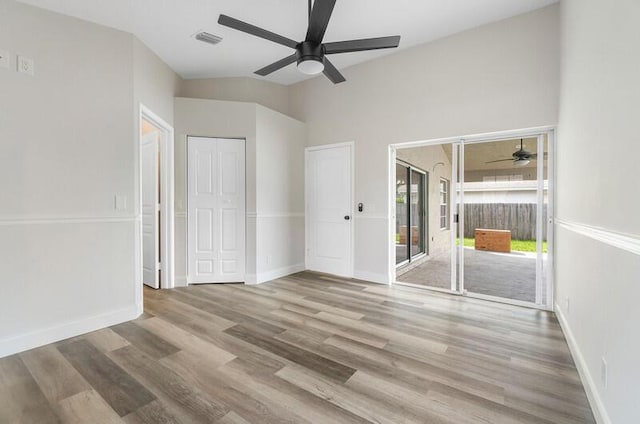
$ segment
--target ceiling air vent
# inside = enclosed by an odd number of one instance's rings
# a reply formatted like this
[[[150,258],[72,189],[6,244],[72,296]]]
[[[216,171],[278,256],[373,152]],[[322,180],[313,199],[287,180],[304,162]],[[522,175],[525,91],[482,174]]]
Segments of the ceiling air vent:
[[[207,43],[212,44],[214,45],[219,43],[222,41],[222,37],[203,31],[196,33],[194,37],[198,40]]]

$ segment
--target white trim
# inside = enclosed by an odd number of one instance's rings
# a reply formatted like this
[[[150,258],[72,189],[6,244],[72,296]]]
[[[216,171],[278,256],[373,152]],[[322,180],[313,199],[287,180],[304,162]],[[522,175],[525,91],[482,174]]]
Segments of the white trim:
[[[459,142],[451,144],[452,148],[452,166],[450,186],[450,200],[449,215],[450,223],[449,227],[450,231],[450,273],[451,277],[450,288],[450,292],[462,293],[461,287],[458,287],[457,280],[458,282],[457,258],[462,256],[461,249],[456,246],[457,235],[459,230],[459,221],[455,222],[455,216],[457,213],[459,219],[458,184],[458,179],[459,157],[461,148]]]
[[[368,272],[369,271],[361,271],[355,270],[352,278],[369,282],[373,283],[386,285],[390,284],[389,278],[384,274]]]
[[[355,224],[354,226],[355,208],[355,145],[354,141],[346,142],[329,144],[307,147],[305,149],[305,213],[305,269],[310,269],[308,266],[308,260],[309,222],[306,216],[309,216],[307,195],[308,193],[308,153],[314,151],[337,148],[349,147],[350,159],[350,176],[351,180],[350,195],[350,205],[349,216],[351,217],[350,224],[350,242],[351,244],[348,274],[341,277],[354,278],[355,250]],[[323,270],[313,270],[319,272],[326,272]]]
[[[640,255],[640,236],[636,235],[628,234],[617,232],[603,228],[575,222],[559,219],[555,219],[555,223],[563,228],[609,245],[623,250],[636,255]]]
[[[457,167],[452,171],[456,176],[456,185],[461,189],[456,191],[456,200],[458,219],[458,224],[456,230],[452,231],[454,239],[452,245],[454,249],[457,249],[457,257],[452,257],[452,269],[454,263],[457,264],[456,274],[452,273],[452,279],[456,278],[459,283],[456,287],[454,284],[457,281],[452,281],[452,290],[457,290],[462,293],[466,293],[464,271],[464,263],[465,259],[464,248],[465,220],[464,185],[465,180],[464,176],[465,166],[465,139],[460,139],[458,143],[458,148]],[[457,247],[455,233],[459,234],[460,243]]]
[[[138,216],[107,216],[105,217],[44,217],[22,218],[0,218],[0,226],[26,225],[55,224],[74,224],[97,223],[110,223],[133,222],[138,220]]]
[[[302,213],[281,212],[269,213],[251,212],[247,212],[246,215],[247,218],[259,219],[260,218],[304,218],[306,214]]]
[[[148,121],[161,131],[160,144],[160,156],[161,196],[160,243],[162,271],[161,288],[175,288],[175,209],[174,205],[175,195],[174,155],[175,145],[174,128],[143,104],[140,102],[138,121],[139,132],[135,152],[137,158],[136,165],[136,174],[138,201],[137,210],[141,210],[142,200],[141,156],[142,140],[142,119]],[[142,299],[142,225],[138,225],[135,244],[136,250],[135,260],[136,272],[136,299]]]
[[[590,372],[586,362],[580,350],[567,320],[558,304],[555,304],[555,312],[562,330],[564,334],[579,375],[581,379],[595,419],[598,424],[611,424],[612,422],[609,417],[594,380]]]
[[[355,142],[353,141],[349,141],[347,142],[336,143],[330,144],[326,144],[314,146],[310,146],[305,148],[305,151],[316,151],[320,150],[329,149],[348,146],[352,148],[353,150]]]
[[[540,304],[544,303],[549,309],[553,305],[546,305],[542,298],[543,283],[545,280],[543,277],[543,241],[544,237],[543,230],[544,191],[544,159],[536,161],[537,176],[536,209],[536,267],[536,276],[535,303]],[[541,133],[537,138],[537,158],[544,158],[544,148],[545,136]]]
[[[137,318],[141,313],[139,304],[125,308],[89,317],[79,320],[38,330],[7,339],[0,340],[0,358],[24,351],[79,335],[114,325]]]
[[[396,222],[396,210],[397,206],[396,199],[396,173],[397,151],[394,145],[389,145],[388,156],[389,157],[387,183],[388,181],[388,201],[387,242],[388,252],[387,250],[388,266],[388,279],[389,285],[393,285],[396,281],[397,274],[396,253],[396,234],[396,230],[395,226]]]
[[[553,309],[543,304],[536,304],[535,302],[531,302],[512,299],[506,298],[465,291],[464,296],[469,298],[473,298],[506,304],[517,306],[530,308],[553,312]]]
[[[507,140],[515,138],[526,138],[556,130],[554,126],[542,126],[515,130],[500,131],[494,132],[468,135],[427,140],[421,140],[406,142],[391,144],[397,148],[408,148],[455,143],[464,140],[464,143],[468,144],[487,141],[498,141]]]
[[[547,148],[548,152],[547,165],[547,178],[548,182],[547,187],[548,192],[547,197],[547,242],[548,246],[547,261],[547,273],[546,271],[547,282],[546,286],[547,290],[545,302],[551,307],[555,304],[555,295],[554,291],[555,283],[555,229],[554,222],[556,199],[556,184],[555,179],[557,174],[556,169],[557,164],[556,157],[556,143],[555,130],[548,132],[547,139]]]
[[[462,293],[448,289],[437,287],[419,284],[404,282],[400,281],[396,281],[396,284],[404,286],[418,288],[432,291],[442,293],[456,295],[462,295]]]
[[[305,265],[302,263],[267,271],[256,274],[247,274],[245,280],[245,284],[250,285],[255,285],[270,281],[290,275],[296,273],[301,272],[305,270]]]

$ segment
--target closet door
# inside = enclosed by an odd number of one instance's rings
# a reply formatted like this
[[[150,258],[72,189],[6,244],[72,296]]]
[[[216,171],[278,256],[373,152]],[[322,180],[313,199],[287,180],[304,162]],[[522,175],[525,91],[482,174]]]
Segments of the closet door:
[[[187,143],[188,163],[188,279],[189,283],[242,282],[245,276],[245,140],[198,137],[188,137]]]

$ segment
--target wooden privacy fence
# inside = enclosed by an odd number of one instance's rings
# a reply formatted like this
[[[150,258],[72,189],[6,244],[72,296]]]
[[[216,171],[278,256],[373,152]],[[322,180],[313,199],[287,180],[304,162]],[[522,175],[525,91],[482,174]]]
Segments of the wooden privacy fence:
[[[465,204],[465,238],[474,238],[476,228],[504,230],[511,230],[511,239],[518,240],[536,240],[536,226],[537,204],[511,204],[497,203],[495,204]],[[547,208],[545,204],[543,207],[543,240],[546,240],[547,228]]]

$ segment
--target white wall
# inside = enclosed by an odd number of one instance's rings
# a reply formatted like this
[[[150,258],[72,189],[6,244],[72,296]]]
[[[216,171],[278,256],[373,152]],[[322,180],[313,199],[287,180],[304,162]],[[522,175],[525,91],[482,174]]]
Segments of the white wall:
[[[304,261],[304,198],[303,194],[305,130],[304,124],[254,103],[233,102],[201,99],[175,98],[176,161],[175,165],[176,185],[176,278],[178,285],[186,285],[186,137],[190,135],[246,139],[247,263],[246,273],[248,283],[261,282],[300,270]]]
[[[417,167],[428,173],[428,202],[427,209],[429,214],[428,221],[429,255],[435,255],[444,253],[449,251],[451,247],[450,230],[442,230],[440,227],[440,179],[443,178],[451,182],[452,166],[448,156],[440,145],[396,150],[397,158]]]
[[[285,114],[289,115],[289,87],[278,84],[262,80],[257,78],[237,77],[223,78],[195,79],[182,81],[179,94],[180,97],[233,101],[250,102],[257,103],[266,107]]]
[[[640,54],[640,30],[640,3],[634,0],[563,0],[562,5],[562,75],[560,120],[557,151],[556,306],[599,423],[629,424],[640,422],[640,366],[638,360],[640,356],[640,310],[637,305],[640,293],[640,198],[637,194],[638,171],[634,159],[640,156],[640,134],[636,128],[640,113]],[[602,357],[606,359],[608,366],[608,383],[606,388],[601,380]],[[577,161],[575,153],[578,149],[581,153]]]
[[[3,48],[12,52],[11,69],[0,69],[0,191],[1,195],[0,220],[0,356],[136,317],[134,254],[134,163],[132,137],[134,131],[132,58],[133,48],[131,35],[7,0],[0,0],[0,40]],[[27,56],[35,60],[35,77],[15,72],[15,53]],[[126,197],[128,204],[121,210],[114,210],[115,195]]]
[[[364,202],[366,212],[358,215],[355,224],[355,276],[380,281],[388,281],[389,274],[388,193],[388,145],[392,143],[556,124],[557,120],[559,75],[558,9],[556,5],[485,26],[345,69],[347,82],[334,86],[323,76],[291,86],[290,107],[291,115],[307,123],[308,143],[313,146],[355,140],[355,203]]]
[[[256,207],[255,211],[256,227],[256,282],[262,282],[305,269],[304,164],[304,151],[306,143],[306,128],[304,124],[282,114],[258,105],[256,109]]]
[[[174,98],[178,93],[182,83],[182,79],[152,51],[142,42],[137,37],[133,37],[133,66],[134,88],[134,100],[137,113],[138,103],[142,103],[169,124],[173,126],[174,114]],[[136,120],[136,125],[140,124]]]

